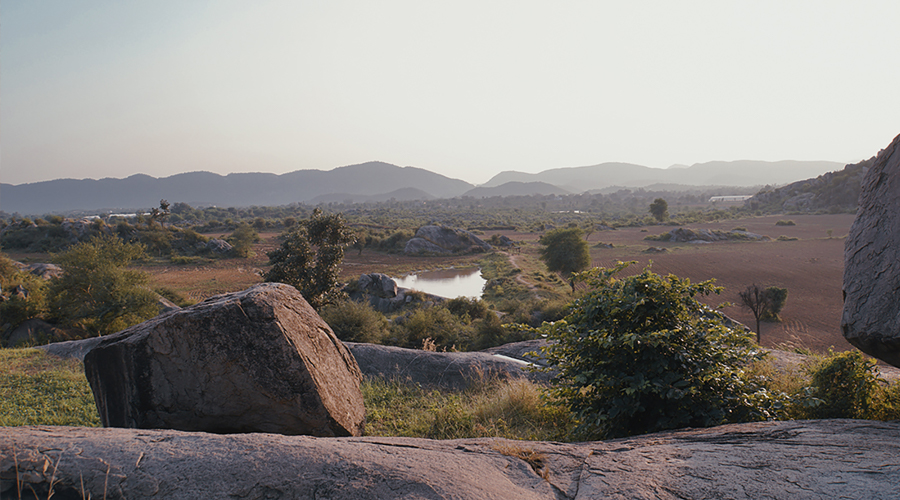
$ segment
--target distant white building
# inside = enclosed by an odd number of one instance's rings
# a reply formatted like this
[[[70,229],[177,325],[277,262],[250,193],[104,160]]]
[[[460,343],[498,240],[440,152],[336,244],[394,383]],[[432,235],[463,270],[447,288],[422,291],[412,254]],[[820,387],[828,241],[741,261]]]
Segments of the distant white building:
[[[728,196],[714,196],[709,199],[709,203],[722,202],[741,202],[746,200],[752,198],[752,195],[730,195]]]

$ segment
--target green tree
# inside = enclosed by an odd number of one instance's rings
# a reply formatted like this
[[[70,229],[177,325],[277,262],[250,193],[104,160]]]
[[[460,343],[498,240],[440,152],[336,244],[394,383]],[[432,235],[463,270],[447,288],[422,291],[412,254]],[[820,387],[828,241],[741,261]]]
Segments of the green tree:
[[[145,287],[149,280],[148,274],[126,268],[134,260],[144,257],[144,246],[136,243],[126,243],[114,236],[99,236],[72,246],[69,250],[54,256],[53,261],[62,267],[64,274],[51,280],[49,295],[50,312],[65,324],[77,327],[91,333],[100,335],[113,333],[153,317],[158,313],[155,294]]]
[[[760,322],[764,320],[769,320],[776,321],[780,320],[778,315],[781,311],[786,302],[788,292],[787,289],[773,286],[763,289],[756,284],[752,284],[743,291],[739,292],[739,296],[742,304],[745,308],[749,309],[754,316],[756,323],[757,343],[761,342]]]
[[[775,286],[770,286],[765,289],[765,293],[769,301],[769,310],[761,319],[771,321],[781,321],[779,314],[780,314],[786,302],[788,291],[786,288],[782,288]]]
[[[591,263],[588,244],[582,237],[583,231],[578,228],[555,229],[541,236],[539,242],[542,246],[539,252],[540,258],[551,272],[556,272],[569,282],[574,292],[575,284],[573,277],[574,273],[581,271],[589,267]]]
[[[631,263],[619,263],[615,268],[594,268],[579,275],[590,287],[590,291],[573,302],[569,313],[564,320],[544,324],[538,331],[554,343],[544,349],[551,370],[555,371],[554,392],[575,414],[579,422],[578,435],[591,439],[604,439],[692,426],[699,427],[772,418],[775,402],[770,394],[743,375],[742,367],[763,355],[744,332],[727,328],[721,315],[700,303],[695,296],[721,292],[709,281],[694,284],[672,275],[662,277],[646,269],[639,275],[621,278],[615,276]]]
[[[232,251],[237,257],[246,258],[253,256],[252,245],[260,240],[259,236],[255,229],[247,223],[243,222],[237,226],[233,232],[226,240],[233,245]]]
[[[657,221],[661,222],[668,218],[668,204],[666,200],[662,198],[657,198],[650,204],[649,211]]]
[[[310,305],[317,310],[326,304],[333,303],[344,295],[337,289],[339,268],[344,255],[344,249],[355,241],[353,234],[340,214],[325,215],[317,207],[309,219],[298,223],[297,227],[283,235],[283,242],[279,248],[267,254],[273,267],[264,276],[265,281],[290,284],[299,290]]]

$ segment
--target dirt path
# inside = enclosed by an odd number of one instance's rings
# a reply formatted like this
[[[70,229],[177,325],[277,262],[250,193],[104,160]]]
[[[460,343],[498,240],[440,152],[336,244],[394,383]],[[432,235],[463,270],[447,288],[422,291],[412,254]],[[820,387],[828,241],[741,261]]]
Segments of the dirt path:
[[[533,284],[525,279],[522,273],[516,274],[516,281],[529,289],[534,295],[537,299],[541,298],[538,292],[539,292],[538,288]],[[516,268],[522,270],[518,263],[517,256],[507,252],[499,252],[506,256],[512,266]]]

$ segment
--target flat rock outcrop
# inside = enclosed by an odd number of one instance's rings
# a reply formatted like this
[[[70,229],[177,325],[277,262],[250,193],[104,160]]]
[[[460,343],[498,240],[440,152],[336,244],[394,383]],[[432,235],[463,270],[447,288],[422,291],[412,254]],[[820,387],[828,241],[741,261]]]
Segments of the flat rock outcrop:
[[[483,252],[491,250],[492,246],[468,231],[433,225],[419,227],[414,237],[408,241],[403,253],[410,254],[418,254],[422,253],[435,254],[453,254]]]
[[[529,369],[530,363],[512,356],[499,356],[485,352],[438,352],[362,343],[344,342],[357,360],[362,373],[367,377],[406,382],[427,386],[440,387],[452,389],[463,389],[484,377],[519,378],[526,378],[533,381],[544,382],[549,381],[550,375],[543,372],[536,372]]]
[[[572,443],[530,442],[486,438],[439,441],[426,439],[362,437],[328,439],[267,434],[224,435],[157,430],[32,427],[0,428],[0,473],[3,498],[17,498],[16,477],[24,489],[46,499],[52,481],[56,498],[167,499],[222,498],[435,499],[678,499],[725,498],[737,500],[782,499],[863,498],[874,500],[897,498],[897,482],[900,477],[900,423],[851,420],[820,420],[740,424],[662,433],[601,442]]]
[[[845,242],[843,288],[844,305],[841,323],[843,336],[861,351],[900,368],[900,136],[897,136],[889,146],[878,154],[872,167],[866,172],[860,192],[858,212]]]
[[[647,238],[659,241],[680,242],[709,242],[733,240],[740,240],[761,241],[770,240],[770,237],[742,230],[723,231],[717,230],[711,230],[706,228],[694,229],[680,227],[655,237]]]
[[[293,286],[267,282],[236,293],[216,296],[193,306],[162,315],[100,340],[84,357],[85,368],[103,424],[110,427],[156,428],[227,433],[264,432],[326,436],[361,435],[365,412],[359,386],[362,376],[352,355]]]

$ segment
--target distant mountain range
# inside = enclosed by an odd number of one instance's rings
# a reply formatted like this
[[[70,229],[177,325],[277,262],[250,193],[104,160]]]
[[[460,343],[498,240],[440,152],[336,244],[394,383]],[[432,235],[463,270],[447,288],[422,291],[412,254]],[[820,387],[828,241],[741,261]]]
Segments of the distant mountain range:
[[[668,169],[656,169],[628,163],[605,163],[592,166],[550,169],[534,174],[512,171],[500,172],[481,187],[494,187],[510,182],[545,182],[566,190],[577,193],[594,190],[601,190],[610,186],[645,187],[656,184],[669,184],[699,186],[747,186],[778,185],[817,176],[823,173],[843,169],[844,163],[820,161],[787,161],[769,162],[744,160],[727,162],[719,161],[695,164],[689,167],[678,165]]]
[[[267,173],[246,173],[223,175],[207,172],[193,172],[158,178],[140,174],[121,179],[107,178],[96,180],[63,179],[18,185],[0,184],[0,211],[32,215],[80,210],[86,211],[147,209],[158,205],[160,199],[198,206],[274,206],[298,203],[353,202],[450,198],[461,196],[484,197],[540,194],[557,195],[603,190],[616,186],[636,188],[665,184],[677,191],[677,186],[751,186],[778,185],[813,177],[844,168],[842,163],[819,161],[734,161],[730,162],[714,162],[660,169],[625,163],[607,163],[583,167],[557,168],[533,174],[514,171],[502,172],[479,187],[417,167],[401,167],[381,162],[371,162],[327,170],[302,170],[279,175]]]

